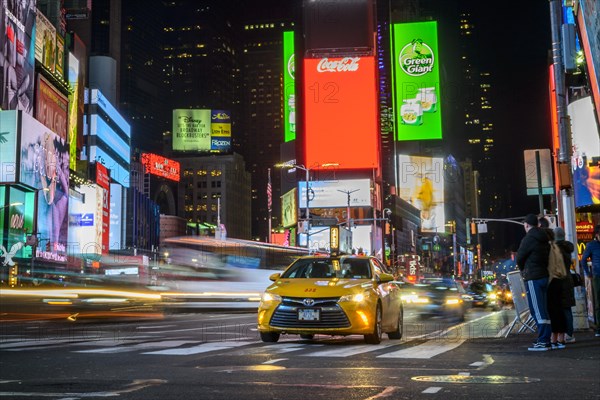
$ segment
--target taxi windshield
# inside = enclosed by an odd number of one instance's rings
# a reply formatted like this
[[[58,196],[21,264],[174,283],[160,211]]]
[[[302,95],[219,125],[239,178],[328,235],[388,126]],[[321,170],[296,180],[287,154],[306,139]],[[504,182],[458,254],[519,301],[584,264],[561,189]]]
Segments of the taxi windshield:
[[[358,279],[371,279],[371,272],[369,259],[337,258],[307,258],[298,260],[293,264],[282,274],[282,278],[335,278]]]

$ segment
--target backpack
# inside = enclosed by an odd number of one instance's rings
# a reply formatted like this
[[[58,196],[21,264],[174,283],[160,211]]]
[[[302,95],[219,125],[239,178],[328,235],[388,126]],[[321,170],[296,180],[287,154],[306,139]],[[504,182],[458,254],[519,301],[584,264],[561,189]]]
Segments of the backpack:
[[[562,279],[566,278],[566,270],[563,257],[562,252],[558,245],[554,241],[550,241],[550,249],[548,265],[548,270],[550,278]]]

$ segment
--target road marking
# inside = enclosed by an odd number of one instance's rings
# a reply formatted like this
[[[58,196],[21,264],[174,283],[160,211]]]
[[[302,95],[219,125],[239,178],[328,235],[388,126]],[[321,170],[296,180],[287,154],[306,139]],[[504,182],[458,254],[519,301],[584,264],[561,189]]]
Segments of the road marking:
[[[267,361],[261,364],[272,364],[276,363],[280,361],[285,361],[289,359],[286,358],[282,358],[278,359],[274,359]]]
[[[346,357],[364,353],[371,352],[379,350],[398,345],[398,342],[388,343],[376,345],[368,345],[344,346],[340,348],[331,349],[305,354],[303,356],[318,357]]]
[[[438,392],[443,388],[441,387],[430,387],[426,389],[421,393],[434,394]]]
[[[247,342],[239,341],[235,342],[233,341],[231,342],[212,342],[206,343],[196,346],[185,348],[169,349],[151,352],[146,352],[141,354],[158,355],[189,355],[202,353],[215,351],[220,350],[227,350],[231,348],[243,346],[256,343],[258,342]]]
[[[484,362],[480,361],[476,362],[474,362],[468,365],[471,366],[478,367],[484,365]]]
[[[166,347],[170,346],[175,347],[180,346],[184,344],[195,343],[200,343],[197,341],[186,341],[168,340],[166,341],[141,343],[136,345],[128,346],[109,347],[96,349],[84,350],[72,351],[78,353],[103,353],[107,354],[120,353],[134,351],[147,348]]]
[[[459,372],[458,375],[463,376],[469,376],[472,375],[468,372]]]
[[[135,380],[122,389],[118,390],[98,392],[65,393],[51,392],[0,392],[0,397],[44,397],[77,398],[108,397],[117,397],[122,394],[135,392],[145,388],[166,383],[166,380],[154,379],[148,379],[146,380]]]
[[[428,359],[458,347],[464,343],[465,339],[454,341],[443,341],[439,340],[427,342],[423,344],[394,352],[383,354],[376,357],[380,358],[405,358]]]

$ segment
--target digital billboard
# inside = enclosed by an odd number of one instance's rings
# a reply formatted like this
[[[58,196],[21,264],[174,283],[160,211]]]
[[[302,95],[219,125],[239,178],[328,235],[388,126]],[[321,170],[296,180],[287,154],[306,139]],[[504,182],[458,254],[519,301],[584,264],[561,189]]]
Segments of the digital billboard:
[[[67,139],[67,130],[68,98],[61,93],[47,80],[38,73],[37,80],[36,99],[35,118],[49,128],[63,139]]]
[[[123,163],[127,165],[130,163],[131,156],[129,143],[119,136],[109,124],[105,120],[105,119],[97,114],[93,114],[89,117],[90,123],[91,121],[90,133],[102,141],[104,149],[111,149],[115,154],[119,156]],[[97,141],[95,145],[100,145]]]
[[[231,113],[227,110],[211,110],[211,151],[228,152],[231,147]]]
[[[70,197],[69,214],[69,230],[68,235],[70,248],[69,252],[85,255],[102,255],[102,193],[103,189],[93,183],[87,185],[82,185],[76,190],[84,196],[78,197]]]
[[[309,208],[325,208],[352,207],[372,207],[372,201],[370,179],[349,179],[351,180],[327,181],[310,181],[308,186],[309,188]],[[306,181],[300,181],[298,184],[299,200],[299,208],[306,208],[307,199],[306,196]],[[350,199],[348,199],[348,192],[350,192]]]
[[[66,261],[66,255],[68,220],[69,164],[69,151],[66,141],[31,116],[23,113],[21,127],[20,182],[38,190],[37,232],[43,244],[38,246],[36,257],[62,262]]]
[[[79,93],[78,87],[79,71],[79,61],[70,51],[68,54],[68,68],[67,79],[72,90],[69,95],[68,118],[68,122],[67,126],[68,132],[68,138],[70,158],[70,168],[76,171],[77,151],[78,122],[78,115]]]
[[[325,57],[318,59],[304,59],[304,75],[305,139],[305,164],[313,169],[320,169],[323,164],[336,163],[340,169],[367,169],[379,167],[379,134],[376,74],[374,57],[354,57],[332,58]]]
[[[89,155],[85,155],[87,156],[90,162],[97,162],[101,163],[108,168],[111,172],[111,177],[114,181],[119,183],[128,188],[130,185],[129,174],[129,170],[123,166],[104,150],[100,147],[96,146],[90,146],[87,150],[89,151]]]
[[[443,158],[438,158],[403,155],[398,155],[398,162],[399,190],[399,197],[408,202],[415,207],[420,210],[422,232],[435,232],[440,233],[445,232],[444,183],[444,163]]]
[[[35,59],[41,63],[45,67],[52,72],[55,72],[56,56],[56,29],[53,25],[42,12],[38,11],[36,17],[35,40]]]
[[[85,91],[85,103],[90,104],[97,104],[116,125],[126,138],[131,138],[131,129],[130,124],[126,122],[126,121],[117,110],[103,94],[97,89],[90,89]]]
[[[572,143],[573,152],[571,162],[573,173],[573,180],[575,207],[582,207],[600,203],[600,138],[594,115],[594,108],[592,102],[592,98],[590,96],[577,100],[568,105],[568,113],[571,119]]]
[[[289,227],[295,225],[297,222],[297,203],[296,199],[297,191],[295,188],[285,193],[281,198],[282,204],[282,227]]]
[[[161,177],[178,182],[180,179],[180,163],[162,156],[150,153],[142,153],[141,160],[145,168],[145,173],[149,173],[153,175]]]
[[[109,247],[109,236],[110,204],[110,171],[105,166],[100,163],[96,163],[96,182],[102,189],[102,205],[101,209],[102,215],[101,223],[102,235],[102,253],[104,254],[108,253]]]
[[[190,151],[211,151],[211,109],[175,109],[173,112],[173,150]]]
[[[600,6],[597,0],[579,0],[578,24],[581,34],[581,40],[585,54],[587,65],[587,69],[594,100],[596,112],[596,116],[600,121]]]
[[[17,121],[18,111],[8,110],[10,111],[0,111],[0,183],[7,183],[16,182],[17,178],[17,128],[18,130]]]
[[[10,186],[2,186],[0,189],[0,227],[0,245],[4,247],[0,254],[0,268],[6,263],[15,262],[14,258],[27,258],[31,256],[31,247],[21,245],[26,242],[26,237],[33,232],[34,212],[34,192],[22,190],[18,188]],[[10,260],[6,259],[6,253],[11,253]],[[5,204],[6,194],[8,190],[8,202]]]
[[[122,207],[123,203],[123,187],[118,184],[110,184],[110,214],[109,245],[109,250],[118,250],[122,249],[122,222],[124,218]]]
[[[402,141],[407,140],[442,139],[442,99],[440,91],[440,82],[437,29],[437,21],[424,22],[394,24],[391,32],[392,36],[393,74],[394,108],[396,124],[396,140]]]
[[[0,10],[0,54],[4,55],[3,59],[2,86],[3,90],[0,90],[0,109],[7,110],[22,110],[29,115],[33,113],[34,85],[35,44],[32,38],[37,15],[36,1],[32,0],[28,2],[1,2]]]
[[[283,106],[284,113],[283,117],[284,125],[284,142],[288,142],[294,140],[296,137],[296,110],[295,103],[296,99],[295,92],[295,58],[294,35],[294,31],[283,32]]]

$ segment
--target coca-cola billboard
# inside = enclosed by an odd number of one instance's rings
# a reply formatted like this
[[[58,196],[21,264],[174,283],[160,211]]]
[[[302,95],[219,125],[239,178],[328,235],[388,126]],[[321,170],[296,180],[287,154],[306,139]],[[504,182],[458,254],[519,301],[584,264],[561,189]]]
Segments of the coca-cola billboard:
[[[305,138],[305,163],[318,170],[324,164],[336,163],[340,169],[366,169],[379,168],[378,114],[376,73],[374,57],[329,57],[316,59],[304,59],[304,80]]]
[[[360,57],[345,57],[340,60],[330,59],[325,57],[320,60],[317,66],[317,71],[321,73],[326,72],[353,72],[359,70],[359,65]]]

